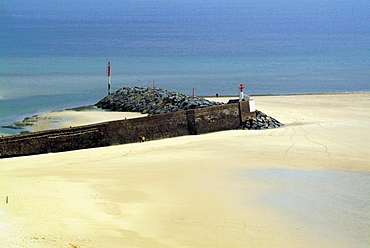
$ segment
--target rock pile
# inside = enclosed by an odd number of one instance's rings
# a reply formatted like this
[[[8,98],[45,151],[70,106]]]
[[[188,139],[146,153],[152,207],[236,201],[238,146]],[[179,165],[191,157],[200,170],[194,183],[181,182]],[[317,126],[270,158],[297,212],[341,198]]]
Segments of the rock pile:
[[[243,129],[256,130],[261,130],[266,129],[277,128],[282,126],[284,125],[272,117],[268,116],[264,113],[258,110],[256,110],[256,116],[253,117],[249,117],[242,125]]]
[[[172,92],[162,89],[154,89],[146,87],[124,87],[115,91],[98,102],[96,106],[100,108],[116,111],[141,112],[141,113],[153,115],[179,111],[209,107],[217,105],[223,105],[224,103],[205,100],[198,97],[193,98],[189,96],[176,92]],[[244,128],[242,129],[256,130],[269,129],[284,126],[280,122],[260,111],[256,110],[256,116],[248,118],[245,122],[240,125]]]
[[[154,89],[146,87],[124,87],[115,91],[98,102],[95,106],[105,109],[109,109],[115,111],[119,111],[140,112],[146,114],[160,114],[179,111],[209,107],[217,105],[221,105],[224,103],[210,101],[201,99],[202,98],[188,96],[177,92],[172,92],[162,89]]]

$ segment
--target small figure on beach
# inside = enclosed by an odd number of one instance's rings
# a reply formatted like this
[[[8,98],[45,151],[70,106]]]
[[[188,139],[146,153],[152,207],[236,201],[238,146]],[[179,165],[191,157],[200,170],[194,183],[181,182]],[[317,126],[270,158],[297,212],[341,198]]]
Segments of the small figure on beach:
[[[145,142],[146,139],[145,136],[139,136],[140,142],[140,143]]]

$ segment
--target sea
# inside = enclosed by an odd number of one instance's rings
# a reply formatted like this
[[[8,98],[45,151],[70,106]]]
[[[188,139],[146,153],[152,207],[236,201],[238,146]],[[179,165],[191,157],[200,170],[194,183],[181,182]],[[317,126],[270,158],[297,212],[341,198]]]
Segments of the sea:
[[[154,79],[156,87],[191,95],[193,88],[196,96],[237,95],[240,83],[245,85],[244,93],[251,95],[268,95],[351,92],[370,92],[370,1],[366,0],[109,0],[0,0],[0,126],[7,126],[26,117],[56,110],[94,104],[107,95],[107,62],[111,61],[112,79],[112,90],[127,86],[140,86],[151,87]],[[1,127],[0,136],[19,134],[19,130]]]

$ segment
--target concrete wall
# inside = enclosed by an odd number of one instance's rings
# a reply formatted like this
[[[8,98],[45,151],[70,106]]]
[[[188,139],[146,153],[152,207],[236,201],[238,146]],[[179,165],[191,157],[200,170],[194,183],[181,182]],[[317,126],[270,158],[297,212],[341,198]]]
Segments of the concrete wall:
[[[185,111],[125,120],[121,120],[70,128],[46,131],[8,137],[0,138],[0,158],[65,151],[106,146],[130,143],[139,142],[139,136],[145,136],[147,140],[153,140],[188,135],[193,135],[225,130],[236,129],[240,124],[240,119],[239,104],[237,103],[193,110]]]

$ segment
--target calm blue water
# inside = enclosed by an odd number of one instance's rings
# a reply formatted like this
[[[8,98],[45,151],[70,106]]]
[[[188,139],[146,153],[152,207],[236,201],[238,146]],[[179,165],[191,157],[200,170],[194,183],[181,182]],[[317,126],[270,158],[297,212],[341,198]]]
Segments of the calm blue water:
[[[109,60],[112,64],[112,89],[128,86],[151,86],[152,79],[156,79],[156,86],[190,95],[193,87],[197,95],[228,95],[237,94],[239,83],[245,83],[247,94],[278,94],[370,91],[370,1],[366,0],[164,0],[113,0],[109,1],[91,0],[82,1],[76,0],[1,0],[0,8],[0,125],[8,125],[26,116],[63,108],[95,103],[105,96],[107,91],[106,64]],[[1,134],[15,134],[9,129],[0,129]]]

